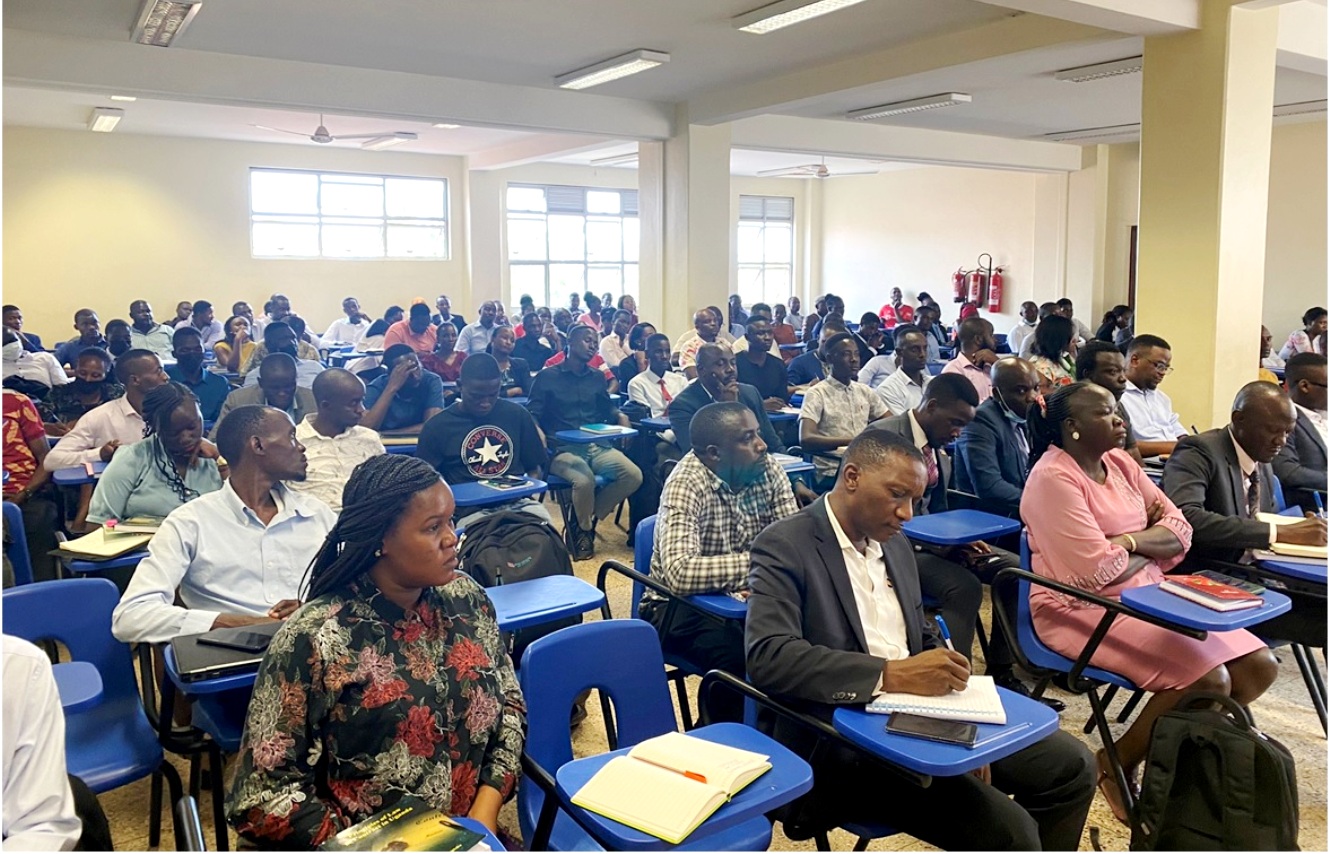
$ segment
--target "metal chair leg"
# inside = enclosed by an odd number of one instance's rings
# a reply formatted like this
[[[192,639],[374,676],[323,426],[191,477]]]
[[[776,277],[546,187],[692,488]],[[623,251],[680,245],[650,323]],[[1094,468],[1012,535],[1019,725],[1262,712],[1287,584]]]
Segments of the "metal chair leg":
[[[975,629],[981,652],[986,662],[989,660],[989,640],[981,617],[977,615],[976,620]]]
[[[685,683],[687,676],[681,671],[676,670],[669,675],[669,679],[674,682],[684,730],[686,732],[694,728],[695,724],[692,714]]]
[[[229,851],[229,841],[225,808],[225,788],[222,783],[224,762],[221,748],[214,743],[209,749],[209,766],[212,788],[213,818],[215,826],[216,844],[216,851]]]
[[[861,852],[865,851],[872,840],[868,837],[859,837],[856,842],[852,850],[855,852]]]
[[[1140,834],[1140,829],[1137,825],[1137,804],[1112,736],[1106,712],[1106,700],[1100,698],[1097,689],[1092,687],[1088,693],[1093,720],[1097,728],[1116,783],[1121,793],[1130,821],[1133,834]],[[1110,690],[1116,686],[1110,686]]]
[[[1145,691],[1138,689],[1132,695],[1124,705],[1117,716],[1117,723],[1125,723],[1131,716],[1140,702],[1146,695]]]
[[[151,778],[149,824],[149,847],[156,847],[160,845],[161,828],[162,788],[163,779],[161,771],[154,771]]]
[[[829,852],[832,850],[829,841],[827,831],[821,831],[814,835],[816,850],[824,852]]]
[[[1116,685],[1110,685],[1103,696],[1102,701],[1105,707],[1110,704],[1115,696],[1118,689]],[[1095,720],[1092,715],[1086,722],[1082,729],[1083,733],[1087,735],[1091,733],[1095,727]]]
[[[1317,665],[1310,651],[1306,646],[1298,644],[1291,644],[1291,648],[1305,683],[1324,732],[1327,732],[1327,716],[1325,686]]]

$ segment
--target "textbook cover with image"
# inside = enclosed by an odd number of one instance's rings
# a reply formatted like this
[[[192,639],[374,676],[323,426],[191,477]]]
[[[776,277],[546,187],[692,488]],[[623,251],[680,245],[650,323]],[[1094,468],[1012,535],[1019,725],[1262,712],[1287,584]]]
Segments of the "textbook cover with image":
[[[406,797],[382,812],[344,830],[320,846],[320,850],[332,851],[489,851],[482,834],[467,829],[439,810],[415,798]]]

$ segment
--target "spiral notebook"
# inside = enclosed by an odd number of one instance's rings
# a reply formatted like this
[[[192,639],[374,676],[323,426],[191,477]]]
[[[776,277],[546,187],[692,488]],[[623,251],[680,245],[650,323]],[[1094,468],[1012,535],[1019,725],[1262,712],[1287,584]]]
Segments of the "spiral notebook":
[[[937,719],[1003,725],[1007,722],[1005,710],[993,679],[988,676],[970,675],[965,691],[953,691],[943,696],[928,696],[904,693],[883,693],[866,706],[866,712],[882,714],[901,712]]]

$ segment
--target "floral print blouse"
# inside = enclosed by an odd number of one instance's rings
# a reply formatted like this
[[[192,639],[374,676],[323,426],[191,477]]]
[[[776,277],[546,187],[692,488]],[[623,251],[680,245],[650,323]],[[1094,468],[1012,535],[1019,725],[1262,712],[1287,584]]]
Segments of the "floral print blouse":
[[[345,828],[389,806],[406,794],[417,796],[449,814],[466,815],[481,785],[495,787],[507,800],[518,778],[525,731],[525,705],[491,605],[481,586],[460,573],[446,586],[426,589],[415,609],[406,612],[382,595],[367,575],[359,577],[348,591],[327,594],[307,603],[276,633],[261,666],[248,711],[236,773],[227,802],[229,820],[242,836],[265,847],[312,849]]]

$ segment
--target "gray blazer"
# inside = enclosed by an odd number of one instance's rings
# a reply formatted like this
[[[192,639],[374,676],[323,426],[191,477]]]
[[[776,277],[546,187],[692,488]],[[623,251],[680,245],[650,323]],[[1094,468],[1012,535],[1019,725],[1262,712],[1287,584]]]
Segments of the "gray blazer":
[[[883,669],[883,660],[869,654],[846,565],[829,519],[825,496],[792,516],[771,524],[756,537],[750,548],[750,593],[745,629],[746,664],[750,681],[758,688],[826,717],[834,705],[868,703]],[[902,533],[881,544],[889,577],[904,614],[910,655],[942,645],[934,625],[924,619],[919,581],[912,547]]]
[[[915,503],[914,511],[916,515],[925,515],[931,512],[942,512],[948,509],[946,486],[950,479],[951,469],[951,462],[948,456],[932,448],[939,470],[938,484],[930,491],[926,489],[923,499]],[[870,429],[880,429],[895,433],[903,437],[913,445],[914,441],[913,429],[907,412],[885,417],[870,425]],[[925,449],[923,453],[929,453],[931,449]]]
[[[1295,428],[1284,447],[1272,463],[1273,469],[1280,479],[1288,504],[1299,504],[1305,510],[1314,510],[1315,506],[1312,491],[1326,492],[1327,488],[1327,449],[1314,423],[1299,409]]]
[[[1246,518],[1246,493],[1242,486],[1243,476],[1228,429],[1224,427],[1180,439],[1164,469],[1162,488],[1184,515],[1193,528],[1193,540],[1189,558],[1211,558],[1224,561],[1236,561],[1246,549],[1266,548],[1269,544],[1269,524]],[[1270,488],[1262,488],[1260,510],[1273,513],[1275,508]],[[1270,464],[1257,464],[1263,486],[1273,482],[1274,472]]]
[[[262,388],[256,385],[231,390],[222,404],[217,420],[209,434],[209,439],[215,440],[218,426],[226,415],[233,409],[245,405],[266,404],[266,397]],[[317,414],[317,403],[310,389],[297,386],[292,403],[293,412],[287,412],[298,426],[307,415]]]

